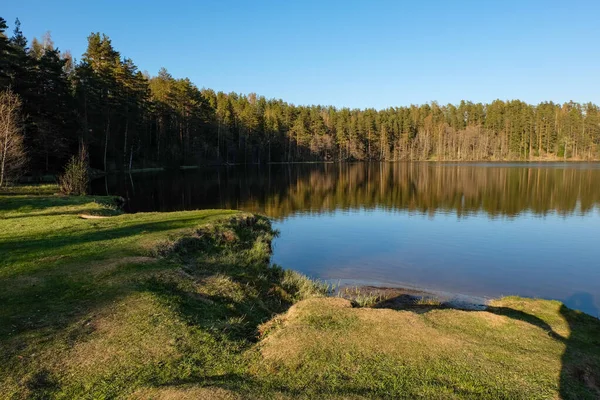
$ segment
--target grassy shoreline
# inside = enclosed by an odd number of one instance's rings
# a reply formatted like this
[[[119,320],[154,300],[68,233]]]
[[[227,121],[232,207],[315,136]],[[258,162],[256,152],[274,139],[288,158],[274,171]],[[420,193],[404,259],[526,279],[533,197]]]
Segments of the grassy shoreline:
[[[211,210],[165,213],[122,214],[108,197],[57,197],[50,186],[19,188],[18,193],[0,196],[0,320],[0,398],[220,398],[539,398],[597,398],[600,394],[600,321],[565,307],[560,302],[512,297],[492,301],[488,310],[458,310],[433,301],[405,302],[398,296],[363,300],[327,297],[330,287],[270,264],[271,243],[274,233],[267,218],[229,210]],[[83,214],[107,217],[95,219],[79,218]]]

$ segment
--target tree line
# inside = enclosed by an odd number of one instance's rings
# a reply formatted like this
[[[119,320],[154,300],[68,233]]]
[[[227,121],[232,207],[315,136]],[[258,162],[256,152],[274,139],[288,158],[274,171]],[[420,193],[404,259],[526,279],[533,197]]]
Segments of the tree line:
[[[431,103],[378,110],[296,105],[254,94],[225,93],[198,87],[188,79],[175,78],[163,67],[155,77],[141,71],[132,60],[120,54],[106,35],[94,32],[89,36],[87,49],[77,62],[69,52],[60,52],[49,35],[29,41],[24,37],[18,19],[10,35],[6,21],[0,18],[0,91],[9,90],[19,97],[21,130],[30,174],[41,174],[61,171],[69,158],[82,144],[88,149],[91,166],[105,171],[162,166],[318,161],[485,160],[600,160],[600,109],[594,104],[544,102],[534,106],[518,100],[496,100],[488,104],[461,101],[459,105]]]

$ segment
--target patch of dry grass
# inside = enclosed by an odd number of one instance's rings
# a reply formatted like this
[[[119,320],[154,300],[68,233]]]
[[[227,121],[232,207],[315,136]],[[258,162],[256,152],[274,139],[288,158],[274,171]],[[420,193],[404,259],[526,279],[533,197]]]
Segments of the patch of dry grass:
[[[513,398],[531,399],[566,398],[591,398],[600,393],[594,388],[596,375],[588,367],[600,365],[600,342],[588,351],[588,364],[580,369],[580,379],[570,375],[568,354],[587,349],[569,339],[574,329],[599,329],[600,323],[587,316],[563,316],[564,310],[559,302],[513,298],[495,300],[489,311],[466,311],[434,308],[422,313],[384,309],[353,308],[349,300],[328,298],[302,301],[288,311],[257,346],[258,357],[252,372],[261,379],[272,379],[275,385],[288,385],[291,390],[309,397],[319,397],[342,393],[350,395],[365,393],[376,396],[399,398]]]
[[[175,332],[186,333],[185,325],[175,316],[172,310],[165,309],[150,293],[138,293],[130,296],[102,310],[101,314],[93,317],[83,322],[83,327],[89,327],[89,333],[84,336],[80,336],[65,356],[62,364],[67,374],[82,380],[92,375],[96,375],[100,380],[102,376],[120,368],[139,368],[145,365],[167,361],[180,355],[176,343],[183,338],[172,335]]]

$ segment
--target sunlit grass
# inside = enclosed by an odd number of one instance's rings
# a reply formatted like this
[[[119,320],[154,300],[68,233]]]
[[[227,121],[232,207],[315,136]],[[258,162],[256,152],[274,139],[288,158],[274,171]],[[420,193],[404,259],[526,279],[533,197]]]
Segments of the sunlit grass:
[[[433,297],[423,296],[403,311],[385,308],[388,295],[361,288],[340,288],[270,264],[271,243],[274,233],[267,218],[226,210],[161,213],[122,214],[107,197],[83,197],[0,195],[0,370],[0,398],[244,398],[540,398],[597,398],[600,366],[600,323],[592,317],[567,309],[560,302],[512,297],[493,301],[488,311],[461,311],[448,308]],[[103,215],[109,218],[81,219],[80,214]]]
[[[308,398],[327,398],[336,396],[390,398],[511,398],[528,399],[569,398],[596,398],[600,364],[599,343],[596,335],[600,326],[594,318],[568,309],[556,301],[510,298],[495,300],[489,311],[463,311],[447,308],[438,308],[436,300],[428,299],[417,303],[431,307],[426,311],[356,308],[349,300],[341,298],[309,299],[297,304],[272,327],[257,349],[260,356],[254,367],[254,374],[261,379],[268,379],[276,387],[286,387],[291,393]]]
[[[112,199],[99,197],[11,196],[0,197],[0,276],[0,398],[52,397],[65,398],[105,398],[130,393],[142,386],[190,380],[201,384],[222,373],[240,374],[244,364],[242,351],[256,341],[258,325],[289,306],[291,299],[314,295],[308,281],[300,288],[288,283],[283,289],[284,270],[269,267],[271,228],[267,219],[225,210],[168,213],[122,214],[111,203]],[[82,213],[103,214],[110,218],[89,220],[80,218]]]
[[[42,184],[24,185],[20,184],[6,187],[0,188],[0,195],[52,195],[59,192],[58,184]]]

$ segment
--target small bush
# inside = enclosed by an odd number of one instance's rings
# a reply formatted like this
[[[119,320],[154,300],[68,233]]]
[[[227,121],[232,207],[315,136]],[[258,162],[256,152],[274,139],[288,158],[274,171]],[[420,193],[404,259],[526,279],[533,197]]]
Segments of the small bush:
[[[61,193],[67,195],[86,195],[89,182],[88,161],[88,157],[86,149],[82,147],[78,155],[72,157],[66,167],[63,175],[59,179],[59,188]]]

